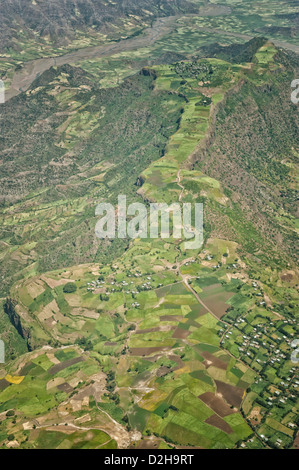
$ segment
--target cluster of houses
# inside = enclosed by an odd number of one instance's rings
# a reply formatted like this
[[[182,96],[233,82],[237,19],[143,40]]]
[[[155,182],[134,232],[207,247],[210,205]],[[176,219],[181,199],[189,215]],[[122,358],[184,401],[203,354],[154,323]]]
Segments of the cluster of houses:
[[[97,280],[96,281],[88,282],[87,285],[87,290],[88,292],[92,292],[96,289],[100,288],[104,282],[105,281],[101,281]]]
[[[130,281],[128,282],[124,280],[118,283],[114,280],[109,283],[109,289],[107,285],[105,295],[109,296],[111,292],[112,293],[118,291],[118,292],[123,291],[128,295],[132,295],[133,298],[142,291],[148,291],[153,289],[162,287],[163,286],[160,282],[156,288],[152,284],[152,277],[147,275],[146,281],[136,287],[134,281]],[[103,288],[107,283],[101,278],[97,280],[87,283],[87,292],[95,292],[96,289]],[[132,305],[133,308],[139,308],[140,304],[137,302],[133,302]],[[133,275],[138,278],[139,278],[143,275],[137,272]],[[132,275],[128,273],[128,277],[132,277]]]
[[[192,260],[183,264],[186,266],[190,266],[188,265],[195,263],[196,261],[197,260]]]
[[[229,346],[227,342],[232,340],[232,334],[236,335],[236,329],[240,332],[241,342],[239,338],[234,342],[238,345],[239,359],[249,365],[260,374],[260,377],[255,379],[255,384],[265,385],[259,395],[266,409],[266,414],[271,415],[276,406],[285,409],[285,413],[292,409],[296,400],[299,381],[296,375],[296,366],[289,369],[284,368],[286,361],[290,361],[290,355],[292,351],[292,342],[294,339],[294,333],[288,333],[284,326],[294,326],[297,322],[292,318],[284,319],[276,322],[270,321],[266,323],[259,323],[254,326],[250,325],[246,318],[238,318],[230,328],[226,332],[223,328],[221,332],[223,336],[221,343],[224,347],[228,348]],[[269,372],[273,373],[276,369],[277,379],[274,384],[269,385]],[[275,438],[275,442],[271,440],[277,448],[285,445],[284,441]],[[285,426],[295,430],[296,426],[291,420]],[[269,441],[262,433],[260,436],[264,441]],[[257,283],[252,283],[253,287],[258,288]],[[245,328],[246,334],[243,333]]]
[[[231,263],[233,264],[228,264],[226,265],[226,269],[239,269],[239,265],[236,263]],[[212,265],[212,269],[217,270],[215,269],[220,269],[222,267],[222,263],[218,262],[218,264]],[[207,261],[211,261],[214,257],[213,255],[207,254],[205,258]]]
[[[252,328],[251,334],[247,333],[246,335],[242,334],[242,344],[237,345],[240,355],[241,360],[246,358],[242,356],[247,356],[258,363],[262,365],[280,363],[288,359],[288,355],[279,348],[277,348],[277,344],[282,344],[284,341],[289,348],[293,339],[283,334],[279,334],[274,327],[274,323],[272,322],[266,324],[259,324]],[[267,351],[267,358],[266,360],[255,358],[256,355],[261,348]],[[242,333],[244,331],[240,328],[240,324],[246,323],[246,319],[240,318],[235,322],[234,327]],[[233,331],[227,331],[221,342],[222,346],[225,342],[225,339],[229,339]],[[295,322],[291,320],[284,320],[284,324],[292,324]],[[275,340],[272,338],[275,333]]]

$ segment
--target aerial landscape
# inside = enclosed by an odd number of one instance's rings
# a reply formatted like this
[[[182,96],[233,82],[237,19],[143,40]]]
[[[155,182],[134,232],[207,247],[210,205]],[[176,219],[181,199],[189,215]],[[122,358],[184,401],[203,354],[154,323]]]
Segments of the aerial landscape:
[[[132,456],[140,450],[173,453],[205,449],[299,449],[298,213],[299,4],[293,0],[0,0],[0,449],[98,449],[108,453],[130,450]]]

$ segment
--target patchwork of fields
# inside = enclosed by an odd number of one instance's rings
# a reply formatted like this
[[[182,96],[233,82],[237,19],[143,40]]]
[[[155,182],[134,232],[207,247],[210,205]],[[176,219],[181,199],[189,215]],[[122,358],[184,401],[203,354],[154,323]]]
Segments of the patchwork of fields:
[[[12,236],[2,250],[2,260],[14,253],[14,261],[21,264],[26,276],[16,276],[3,309],[18,330],[29,351],[12,360],[0,370],[0,442],[5,447],[40,448],[181,448],[292,447],[296,434],[295,422],[298,411],[296,372],[290,359],[292,338],[296,335],[294,309],[296,300],[295,281],[290,268],[284,271],[260,264],[263,254],[256,249],[246,252],[240,244],[242,226],[249,223],[240,217],[233,226],[227,215],[232,209],[228,190],[220,181],[208,175],[196,164],[199,154],[206,154],[218,111],[235,89],[249,82],[259,87],[284,67],[283,62],[276,62],[277,49],[267,41],[256,52],[251,62],[239,64],[213,58],[144,68],[139,75],[122,83],[111,97],[107,90],[93,89],[91,78],[84,86],[74,83],[72,69],[53,69],[51,77],[26,92],[27,100],[37,95],[49,102],[59,102],[63,120],[55,123],[58,173],[64,158],[74,159],[74,150],[80,149],[81,161],[65,186],[59,181],[60,194],[44,194],[48,188],[29,194],[25,203],[15,202],[4,209],[5,231],[16,225],[19,244],[13,245]],[[91,211],[89,203],[108,197],[114,202],[120,187],[130,189],[130,199],[166,202],[205,202],[205,244],[200,250],[186,250],[183,239],[138,239],[118,248],[108,244],[106,260],[96,254],[106,247],[93,245],[88,264],[79,262],[87,254],[77,252],[77,240],[65,243],[73,221],[80,219],[80,231]],[[50,257],[55,246],[73,252],[69,268],[41,269],[36,263],[37,242],[31,240],[21,245],[33,217],[37,236],[47,237],[50,229],[53,244],[47,252]],[[107,130],[113,123],[120,133],[113,142],[114,169],[107,164]],[[90,140],[103,159],[99,163],[94,152],[92,169],[86,165]],[[59,227],[65,223],[64,210],[72,220],[65,227],[65,238],[57,245]],[[142,114],[131,101],[134,97],[151,103]],[[146,144],[140,145],[139,134],[148,131]],[[122,176],[124,154],[129,170]],[[129,144],[119,152],[122,138]],[[286,289],[288,293],[288,306],[283,304]],[[45,217],[42,222],[35,217],[37,212]],[[127,109],[135,116],[128,122]],[[113,110],[116,105],[121,112],[116,117]],[[102,107],[103,94],[109,105]],[[292,231],[292,222],[286,223],[287,230]],[[28,204],[26,214],[20,204]],[[51,173],[44,172],[45,177],[50,181]],[[61,194],[70,196],[67,204]],[[218,219],[223,225],[221,231],[217,224]]]

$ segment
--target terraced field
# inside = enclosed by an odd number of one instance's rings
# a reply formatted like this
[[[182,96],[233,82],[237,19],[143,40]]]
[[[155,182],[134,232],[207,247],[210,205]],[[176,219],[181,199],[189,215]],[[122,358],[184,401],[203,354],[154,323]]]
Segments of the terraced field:
[[[4,226],[17,226],[22,237],[34,220],[38,236],[47,236],[49,213],[54,234],[50,254],[59,239],[59,223],[65,224],[61,206],[73,220],[84,222],[92,211],[88,205],[108,197],[114,201],[120,188],[129,188],[131,200],[170,202],[205,202],[205,245],[198,250],[186,250],[184,239],[137,239],[121,247],[106,246],[109,257],[104,258],[105,244],[96,245],[89,263],[75,262],[45,269],[36,263],[37,240],[16,244],[10,237],[3,248],[7,260],[13,251],[17,265],[23,264],[23,274],[13,284],[3,308],[27,345],[28,353],[12,361],[0,371],[0,419],[4,424],[0,437],[4,447],[98,448],[135,447],[168,448],[190,446],[201,448],[272,447],[280,440],[286,448],[293,445],[295,431],[289,425],[295,418],[299,406],[292,396],[296,388],[296,377],[290,357],[290,342],[295,333],[293,309],[296,299],[294,267],[290,258],[267,240],[280,260],[281,265],[265,264],[272,253],[255,244],[246,251],[241,243],[243,226],[251,227],[245,215],[232,217],[233,203],[240,209],[222,178],[215,179],[201,163],[213,136],[217,118],[230,103],[230,97],[245,84],[257,90],[269,80],[274,90],[282,74],[290,75],[288,58],[267,41],[256,50],[250,63],[237,63],[214,58],[147,67],[137,77],[123,81],[112,96],[94,86],[94,79],[80,71],[87,83],[74,84],[73,68],[52,69],[50,77],[44,75],[24,94],[17,98],[18,102],[37,96],[60,105],[63,120],[55,123],[55,146],[61,150],[56,162],[74,158],[79,149],[82,160],[65,186],[59,181],[59,191],[68,191],[69,201],[47,192],[52,174],[49,168],[43,190],[29,194],[25,202],[15,201],[3,211]],[[126,151],[127,163],[132,165],[125,178],[119,178],[125,165],[118,156],[119,140],[115,137],[112,170],[107,163],[104,133],[113,124],[120,129],[122,142],[132,135]],[[151,105],[138,116],[142,129],[128,124],[127,110],[132,96],[145,98]],[[93,163],[89,168],[83,154],[88,153],[89,138],[95,146]],[[76,252],[76,239],[72,245],[67,246],[78,261],[87,256]],[[282,356],[283,367],[277,373],[276,348]],[[284,391],[286,395],[284,403],[277,403],[275,393]],[[257,224],[254,228],[263,244],[263,232]],[[289,235],[294,229],[290,218],[285,229]],[[103,110],[102,92],[110,104]],[[73,196],[83,180],[82,194]],[[145,128],[148,132],[148,143],[144,146]],[[137,139],[141,131],[143,135],[143,146]],[[119,117],[112,114],[117,103]],[[269,412],[270,397],[275,404]],[[42,224],[37,212],[46,218]],[[87,178],[91,186],[84,186]]]
[[[168,15],[164,18],[149,19],[147,9],[144,18],[131,15],[130,20],[125,20],[111,31],[103,33],[94,29],[90,31],[77,31],[78,37],[63,46],[54,45],[50,37],[31,38],[24,33],[15,38],[14,47],[8,47],[0,59],[0,72],[8,89],[6,96],[7,100],[16,95],[21,91],[25,91],[38,76],[52,66],[60,66],[66,64],[80,64],[84,69],[97,73],[105,71],[102,81],[104,86],[115,86],[124,78],[137,72],[143,66],[165,60],[172,54],[179,56],[193,55],[210,45],[220,44],[225,45],[245,42],[257,36],[269,37],[276,45],[298,53],[299,48],[296,42],[298,27],[296,20],[298,9],[291,0],[281,5],[275,0],[259,2],[258,6],[251,0],[249,4],[243,1],[207,2],[196,0],[190,5],[174,5],[174,9],[186,10],[185,14]],[[187,12],[191,7],[192,13]]]

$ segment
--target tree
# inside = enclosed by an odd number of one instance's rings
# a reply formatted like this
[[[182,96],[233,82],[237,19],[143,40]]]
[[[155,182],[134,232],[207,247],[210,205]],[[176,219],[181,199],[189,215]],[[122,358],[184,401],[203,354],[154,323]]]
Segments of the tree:
[[[76,292],[77,288],[75,284],[75,283],[70,282],[66,284],[65,284],[63,288],[63,292],[66,293],[72,293]]]

